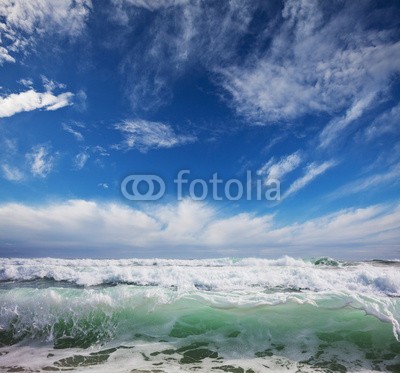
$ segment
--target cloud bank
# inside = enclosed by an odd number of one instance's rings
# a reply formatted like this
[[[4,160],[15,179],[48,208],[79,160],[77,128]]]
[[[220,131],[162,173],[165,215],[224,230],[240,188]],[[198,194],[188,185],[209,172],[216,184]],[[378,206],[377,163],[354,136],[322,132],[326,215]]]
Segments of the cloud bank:
[[[81,249],[92,249],[96,256],[115,256],[119,254],[132,257],[139,254],[147,256],[171,256],[171,252],[181,256],[225,256],[278,255],[284,249],[287,254],[301,256],[305,254],[329,255],[339,257],[351,257],[366,258],[373,257],[379,249],[380,257],[400,255],[400,204],[388,205],[377,205],[356,209],[348,209],[303,222],[282,226],[278,225],[273,215],[258,216],[246,213],[235,214],[227,216],[208,204],[186,200],[175,203],[148,207],[142,210],[116,203],[106,203],[82,200],[71,200],[39,206],[31,206],[19,203],[1,204],[0,209],[0,245],[14,255],[21,248],[29,248],[33,252],[25,251],[28,255],[33,255],[37,252],[51,257],[54,253],[60,254],[64,248],[69,248],[68,255],[78,256]]]

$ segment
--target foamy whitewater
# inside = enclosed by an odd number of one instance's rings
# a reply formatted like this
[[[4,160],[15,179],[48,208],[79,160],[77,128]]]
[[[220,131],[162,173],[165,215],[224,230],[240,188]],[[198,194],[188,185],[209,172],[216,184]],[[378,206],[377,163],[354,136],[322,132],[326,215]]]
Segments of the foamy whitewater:
[[[0,259],[0,371],[179,372],[263,372],[267,371],[306,372],[400,371],[400,261],[342,262],[327,258],[304,260],[284,257],[276,260],[256,259],[165,260],[118,260]]]

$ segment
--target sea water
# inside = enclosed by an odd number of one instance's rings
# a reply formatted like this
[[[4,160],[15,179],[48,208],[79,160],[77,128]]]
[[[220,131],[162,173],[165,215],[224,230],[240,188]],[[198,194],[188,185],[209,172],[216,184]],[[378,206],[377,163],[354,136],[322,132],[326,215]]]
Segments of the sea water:
[[[305,260],[284,257],[276,260],[250,258],[240,259],[177,260],[153,259],[105,260],[79,259],[0,259],[0,371],[165,372],[326,372],[385,371],[400,372],[400,261],[341,262],[328,258]]]

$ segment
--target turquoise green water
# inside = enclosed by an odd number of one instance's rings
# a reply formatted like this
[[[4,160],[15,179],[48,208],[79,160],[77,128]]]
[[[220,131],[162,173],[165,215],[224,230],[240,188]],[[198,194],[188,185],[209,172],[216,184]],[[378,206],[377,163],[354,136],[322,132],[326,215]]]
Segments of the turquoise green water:
[[[309,372],[400,371],[400,344],[397,340],[400,300],[397,296],[398,264],[340,266],[323,263],[323,267],[291,265],[246,265],[241,267],[221,266],[157,266],[138,268],[123,265],[98,267],[70,266],[69,261],[65,267],[49,268],[47,273],[40,267],[41,276],[22,280],[7,278],[0,283],[0,371],[71,371],[114,372],[172,372],[201,371],[255,372],[274,371]],[[128,269],[135,272],[139,282],[159,282],[152,285],[135,285],[107,280],[107,284],[81,285],[77,279],[84,274],[86,281],[93,281],[86,272],[98,274],[102,271],[114,278],[116,271],[130,277]],[[22,270],[32,273],[32,268],[18,262],[18,266],[4,267],[3,276],[21,276]],[[59,280],[51,279],[48,273],[61,273],[63,269],[67,275]],[[167,277],[168,273],[175,276],[175,284]],[[266,280],[274,282],[266,286]]]
[[[341,371],[368,369],[398,371],[400,362],[400,343],[394,338],[392,325],[351,306],[346,306],[346,300],[327,296],[314,297],[312,304],[303,303],[309,296],[299,293],[287,293],[284,303],[273,305],[244,303],[235,307],[220,303],[225,294],[206,292],[179,296],[176,291],[154,288],[144,288],[129,285],[92,289],[52,287],[43,289],[24,287],[1,290],[1,300],[18,304],[19,311],[8,321],[8,326],[0,331],[0,341],[3,353],[21,346],[46,345],[51,350],[74,351],[69,356],[41,362],[47,367],[82,368],[105,363],[120,350],[136,350],[142,344],[141,358],[150,365],[155,364],[160,367],[186,365],[208,369],[220,368],[227,361],[255,359],[259,362],[303,370],[314,368]],[[254,369],[241,362],[231,366],[238,368]],[[241,294],[237,294],[237,300],[242,299]]]

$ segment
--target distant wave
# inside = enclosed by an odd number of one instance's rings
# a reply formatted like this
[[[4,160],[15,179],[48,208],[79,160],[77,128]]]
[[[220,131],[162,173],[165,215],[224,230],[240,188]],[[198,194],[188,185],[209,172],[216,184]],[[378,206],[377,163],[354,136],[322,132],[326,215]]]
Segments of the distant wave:
[[[100,285],[130,284],[169,287],[184,289],[199,288],[213,290],[232,290],[259,287],[265,289],[291,289],[317,291],[358,292],[362,294],[400,296],[400,271],[396,264],[390,266],[388,262],[342,262],[329,258],[322,258],[310,260],[295,259],[287,256],[274,260],[250,258],[240,259],[230,258],[199,260],[138,259],[116,260],[72,259],[0,259],[0,282],[46,279],[74,284],[86,287]]]

